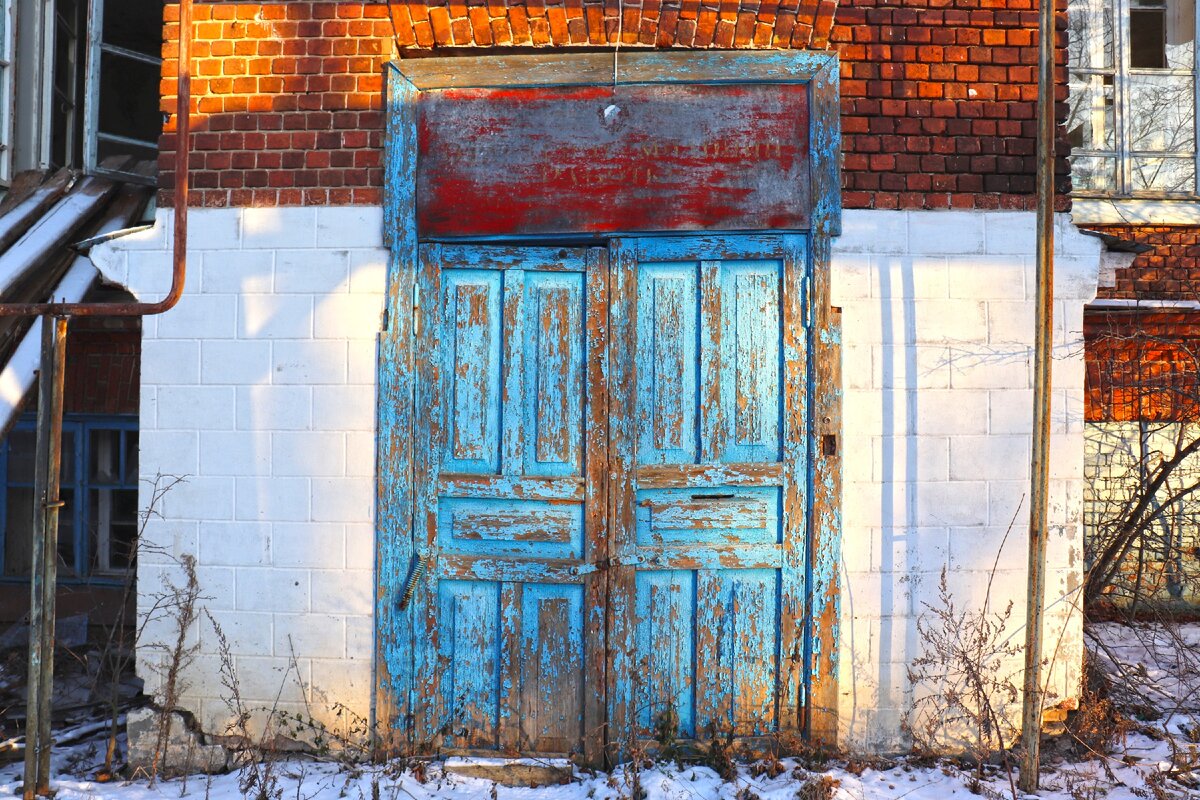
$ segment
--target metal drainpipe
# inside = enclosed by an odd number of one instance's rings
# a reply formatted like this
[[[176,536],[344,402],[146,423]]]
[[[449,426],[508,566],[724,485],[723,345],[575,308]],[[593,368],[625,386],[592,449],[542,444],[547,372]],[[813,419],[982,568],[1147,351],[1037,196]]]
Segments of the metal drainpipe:
[[[59,477],[66,333],[69,316],[141,316],[162,314],[176,305],[183,293],[186,271],[188,176],[190,149],[190,48],[192,33],[192,0],[179,0],[179,30],[178,37],[173,262],[171,291],[160,301],[148,303],[60,303],[0,304],[0,316],[43,316],[43,337],[37,441],[36,507],[34,523],[33,572],[31,579],[30,648],[23,800],[50,795],[51,701],[53,682],[54,621],[58,527]]]

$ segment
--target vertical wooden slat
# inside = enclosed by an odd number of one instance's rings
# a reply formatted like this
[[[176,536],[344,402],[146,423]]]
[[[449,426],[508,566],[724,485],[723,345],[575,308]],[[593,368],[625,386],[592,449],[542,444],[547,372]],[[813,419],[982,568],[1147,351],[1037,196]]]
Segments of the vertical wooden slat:
[[[438,660],[440,631],[438,622],[439,564],[437,549],[437,486],[444,435],[444,408],[450,389],[450,375],[441,366],[444,356],[440,338],[443,302],[440,270],[441,256],[438,246],[422,247],[418,291],[422,301],[416,339],[416,376],[415,405],[420,411],[415,420],[415,445],[412,450],[415,497],[413,516],[414,541],[418,557],[426,564],[423,573],[418,576],[411,602],[415,637],[409,640],[415,655],[416,681],[414,707],[416,745],[421,751],[437,747],[437,733],[448,710],[440,707],[442,696],[440,684],[444,666]]]
[[[722,387],[728,382],[726,359],[722,358],[723,315],[719,261],[700,261],[699,275],[700,303],[699,319],[700,333],[700,443],[699,462],[712,463],[719,459],[724,450],[725,424],[721,395]]]
[[[522,269],[511,269],[503,271],[503,325],[502,406],[501,417],[503,421],[501,473],[506,476],[521,476],[524,471],[525,444],[524,440],[525,370],[526,313],[524,308],[525,274]]]
[[[411,612],[399,606],[414,554],[412,526],[413,500],[412,449],[413,427],[413,290],[418,257],[415,210],[417,89],[392,65],[384,69],[386,98],[384,236],[389,248],[385,327],[379,338],[377,381],[376,583],[375,616],[376,622],[374,728],[380,747],[387,752],[403,752],[412,746],[413,633]]]
[[[608,745],[611,761],[622,761],[630,746],[634,720],[633,693],[635,600],[635,571],[632,564],[623,563],[623,559],[632,555],[635,520],[633,485],[637,431],[635,421],[636,369],[635,365],[637,312],[636,240],[616,240],[610,243],[610,318],[609,361],[611,380],[609,439],[609,502],[610,552],[608,623]]]
[[[585,531],[585,565],[592,567],[607,565],[609,557],[608,518],[609,383],[609,260],[607,250],[591,247],[586,255],[586,354]],[[602,767],[606,734],[604,726],[606,691],[606,620],[608,601],[608,570],[598,569],[584,576],[584,675],[587,682],[583,710],[584,760],[592,767]]]
[[[696,575],[696,723],[698,735],[705,736],[710,725],[720,734],[728,729],[732,719],[732,699],[730,691],[734,679],[730,669],[728,623],[722,596],[722,580],[718,570],[699,570]]]
[[[808,259],[803,237],[787,237],[783,261],[783,314],[782,329],[784,356],[783,453],[784,472],[782,558],[780,597],[779,693],[777,716],[781,730],[794,731],[800,727],[800,706],[803,700],[805,630],[806,626],[805,591],[805,573],[808,555],[807,488],[811,479],[809,467],[810,434],[808,412],[809,378],[808,337],[808,317],[805,311]]]
[[[526,715],[522,703],[523,688],[522,661],[523,616],[526,612],[523,606],[523,584],[506,581],[501,583],[500,596],[500,657],[499,680],[499,748],[505,755],[517,756],[523,745],[522,729]],[[462,654],[469,659],[469,654]]]
[[[829,305],[829,279],[831,238],[841,232],[840,160],[839,155],[841,125],[838,60],[832,59],[814,73],[809,88],[812,107],[810,157],[813,202],[811,272],[815,283],[809,304],[815,313],[812,334],[815,352],[814,356],[813,414],[820,425],[813,425],[813,507],[810,516],[812,526],[810,560],[812,577],[810,619],[813,662],[808,667],[809,698],[808,735],[812,740],[832,748],[837,746],[837,731],[841,541],[841,418],[840,323]]]

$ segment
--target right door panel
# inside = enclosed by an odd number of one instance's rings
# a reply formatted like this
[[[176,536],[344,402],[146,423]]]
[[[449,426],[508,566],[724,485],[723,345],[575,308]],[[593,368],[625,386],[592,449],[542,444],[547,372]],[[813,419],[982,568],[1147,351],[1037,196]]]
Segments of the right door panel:
[[[612,298],[611,522],[612,659],[610,665],[610,730],[631,732],[642,747],[664,739],[703,740],[712,736],[769,737],[799,728],[805,643],[803,619],[809,444],[806,402],[808,378],[806,325],[801,313],[808,257],[802,235],[685,237],[623,240],[614,244]],[[620,753],[632,742],[611,742]]]

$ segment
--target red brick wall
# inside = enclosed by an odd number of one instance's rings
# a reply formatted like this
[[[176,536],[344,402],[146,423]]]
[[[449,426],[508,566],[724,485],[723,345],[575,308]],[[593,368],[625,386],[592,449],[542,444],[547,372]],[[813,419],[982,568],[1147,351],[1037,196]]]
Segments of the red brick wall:
[[[841,7],[829,0],[626,0],[620,26],[622,42],[630,47],[755,48],[835,48],[843,58],[844,204],[852,208],[1034,208],[1036,8],[1034,0],[924,0],[843,0]],[[616,39],[618,4],[609,0],[457,0],[393,3],[390,18],[387,4],[295,1],[260,4],[204,3],[194,5],[193,203],[207,206],[377,203],[381,202],[381,67],[398,44],[404,55],[428,49],[607,45]],[[167,6],[162,89],[164,113],[174,112],[177,6]],[[161,141],[162,184],[172,188],[173,119]],[[1065,116],[1065,84],[1060,86],[1059,120]],[[1058,167],[1066,192],[1066,163],[1061,158]]]
[[[79,317],[71,321],[68,332],[64,385],[64,409],[65,413],[135,414],[139,412],[141,334],[137,319]]]
[[[1086,416],[1089,421],[1161,421],[1197,419],[1200,414],[1200,311],[1160,309],[1127,311],[1091,310],[1085,316],[1087,376]],[[1130,267],[1116,270],[1116,287],[1099,289],[1098,299],[1129,299],[1179,301],[1200,301],[1200,227],[1155,225],[1108,225],[1089,227],[1151,248],[1135,257]]]
[[[1197,420],[1200,408],[1200,311],[1107,311],[1093,310],[1086,314],[1084,323],[1086,374],[1085,416],[1088,421],[1164,421]]]

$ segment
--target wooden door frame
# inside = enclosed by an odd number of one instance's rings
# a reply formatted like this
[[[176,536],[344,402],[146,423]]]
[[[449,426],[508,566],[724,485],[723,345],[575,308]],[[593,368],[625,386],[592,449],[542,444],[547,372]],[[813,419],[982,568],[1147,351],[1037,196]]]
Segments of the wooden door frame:
[[[421,298],[416,291],[419,262],[416,205],[418,100],[420,93],[452,88],[613,86],[613,59],[609,53],[551,53],[544,55],[499,55],[478,57],[410,59],[385,65],[384,240],[389,250],[384,324],[378,343],[377,382],[375,633],[371,722],[378,747],[390,752],[411,752],[414,747],[412,707],[416,701],[413,654],[408,645],[414,634],[412,608],[405,596],[425,567],[414,542],[414,449],[412,445],[415,420],[415,325],[419,323]],[[758,83],[807,84],[810,104],[810,289],[803,302],[812,337],[809,456],[811,465],[807,604],[810,647],[805,668],[806,698],[802,729],[811,740],[833,747],[837,733],[841,541],[841,456],[840,314],[829,306],[830,240],[841,232],[839,63],[836,53],[809,51],[636,51],[622,54],[617,84]],[[611,231],[611,239],[636,231]]]

